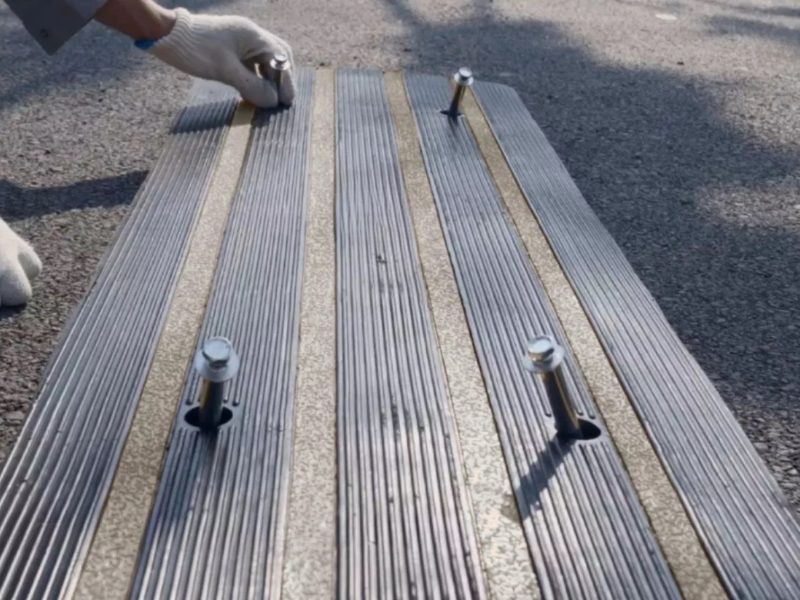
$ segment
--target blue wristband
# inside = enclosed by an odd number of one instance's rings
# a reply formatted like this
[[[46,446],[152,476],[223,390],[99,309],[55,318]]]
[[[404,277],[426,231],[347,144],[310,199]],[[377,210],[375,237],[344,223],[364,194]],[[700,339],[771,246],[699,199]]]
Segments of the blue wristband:
[[[145,39],[137,39],[134,43],[136,47],[142,50],[148,50],[154,46],[157,40],[144,38]]]

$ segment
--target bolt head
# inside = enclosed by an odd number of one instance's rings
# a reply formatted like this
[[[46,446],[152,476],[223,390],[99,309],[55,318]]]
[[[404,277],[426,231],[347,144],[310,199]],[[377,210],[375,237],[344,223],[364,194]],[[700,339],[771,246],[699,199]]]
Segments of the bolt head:
[[[562,364],[565,354],[564,348],[558,344],[552,336],[539,336],[527,342],[526,349],[526,355],[522,358],[523,367],[530,372],[541,375],[557,370]]]
[[[231,342],[222,336],[206,339],[196,353],[194,359],[194,367],[198,374],[205,379],[214,382],[222,382],[227,381],[234,377],[238,371],[240,364],[239,358]]]
[[[528,342],[527,347],[528,356],[535,363],[546,363],[552,358],[555,353],[557,345],[554,339],[549,336],[540,336]]]
[[[461,67],[455,74],[453,78],[457,85],[462,86],[471,86],[474,80],[472,70],[466,67]]]
[[[218,369],[226,366],[230,359],[232,352],[232,345],[230,341],[223,337],[214,337],[206,340],[203,345],[202,350],[202,355],[208,362],[212,368]]]
[[[270,67],[277,71],[287,71],[290,67],[289,60],[287,55],[283,53],[276,53],[270,61]]]

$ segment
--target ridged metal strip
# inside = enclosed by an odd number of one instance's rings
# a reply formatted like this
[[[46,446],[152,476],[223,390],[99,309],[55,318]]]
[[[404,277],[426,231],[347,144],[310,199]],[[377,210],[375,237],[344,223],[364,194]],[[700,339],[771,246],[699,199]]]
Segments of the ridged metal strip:
[[[310,116],[313,70],[300,70],[294,75],[298,99],[290,109],[257,112],[240,185],[232,207],[211,296],[198,344],[208,337],[221,335],[230,339],[241,359],[241,369],[230,385],[227,405],[234,417],[215,433],[202,432],[185,422],[185,414],[196,405],[199,377],[190,369],[139,562],[132,598],[220,598],[277,596],[279,592],[292,437],[293,407],[299,335],[299,314],[306,218]]]
[[[337,195],[336,218],[338,309],[339,579],[339,594],[341,598],[485,597],[484,585],[461,476],[454,427],[402,181],[392,122],[380,72],[339,71],[337,75]]]
[[[36,598],[60,596],[70,587],[86,554],[155,350],[161,326],[193,227],[208,186],[230,115],[235,107],[235,96],[214,88],[203,88],[180,114],[163,153],[136,196],[133,207],[86,298],[71,319],[47,369],[45,381],[17,443],[0,476],[0,598]]]
[[[800,596],[800,526],[771,476],[714,386],[681,342],[615,242],[583,198],[564,167],[516,93],[506,86],[479,82],[475,91],[507,160],[597,332],[616,371],[730,592],[737,596],[759,598],[795,598]]]
[[[555,437],[549,406],[540,382],[521,368],[526,341],[538,334],[552,334],[566,346],[566,337],[504,207],[464,118],[455,123],[440,111],[448,106],[451,92],[447,79],[407,74],[407,89],[420,133],[425,161],[478,357],[489,392],[508,467],[542,595],[551,598],[610,597],[672,598],[680,595],[611,441],[605,436],[590,442],[571,443]],[[597,419],[590,395],[571,352],[567,349],[566,366],[571,397],[585,416]]]

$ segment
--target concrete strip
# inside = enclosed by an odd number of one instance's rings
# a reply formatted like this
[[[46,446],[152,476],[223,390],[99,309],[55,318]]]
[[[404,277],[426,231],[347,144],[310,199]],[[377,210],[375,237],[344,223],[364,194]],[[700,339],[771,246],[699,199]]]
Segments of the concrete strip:
[[[387,73],[385,79],[386,89],[398,134],[398,149],[436,331],[443,358],[465,471],[467,490],[471,501],[482,561],[491,598],[538,598],[538,589],[520,521],[489,402],[477,361],[423,161],[416,127],[407,98],[401,73]]]
[[[585,376],[609,433],[620,455],[683,595],[688,598],[720,598],[726,595],[682,504],[612,368],[590,323],[516,182],[483,114],[471,92],[465,97],[464,110],[478,144],[534,266],[567,334],[569,342]]]
[[[183,386],[187,367],[190,363],[203,317],[230,208],[248,146],[250,126],[254,113],[254,107],[241,104],[234,114],[209,191],[200,214],[148,376],[99,525],[77,586],[76,597],[101,600],[123,599],[127,596],[137,562],[140,544],[145,532],[153,499],[157,489],[164,454]]]
[[[297,390],[295,405],[294,453],[282,588],[283,596],[288,599],[325,598],[334,596],[336,560],[336,350],[335,287],[336,259],[334,232],[334,72],[329,69],[321,69],[316,74],[312,120],[308,225],[306,240]]]

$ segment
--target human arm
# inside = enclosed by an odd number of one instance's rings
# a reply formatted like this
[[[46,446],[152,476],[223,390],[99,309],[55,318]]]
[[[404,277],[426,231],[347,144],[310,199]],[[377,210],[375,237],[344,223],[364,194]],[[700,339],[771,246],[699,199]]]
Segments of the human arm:
[[[171,32],[176,20],[176,11],[161,6],[152,0],[108,0],[95,14],[93,19],[136,40],[145,39],[151,39],[155,40],[166,36]]]
[[[279,103],[290,104],[295,97],[291,70],[284,74],[280,91],[271,81],[259,76],[264,74],[271,58],[278,53],[288,56],[289,64],[294,65],[291,47],[279,37],[261,28],[249,19],[237,16],[196,15],[180,8],[173,10],[162,7],[153,0],[5,0],[46,51],[53,53],[91,18],[132,38],[138,46],[175,68],[194,76],[223,82],[237,89],[245,99],[260,107],[273,107]]]
[[[257,106],[272,107],[279,103],[290,104],[295,97],[291,71],[283,78],[280,91],[271,81],[259,75],[265,74],[271,58],[277,54],[285,54],[293,65],[291,47],[282,39],[259,27],[251,20],[237,16],[195,15],[182,8],[172,10],[162,7],[152,0],[109,0],[95,15],[96,20],[136,40],[137,45],[173,67],[194,76],[223,82],[237,89],[244,98]]]

